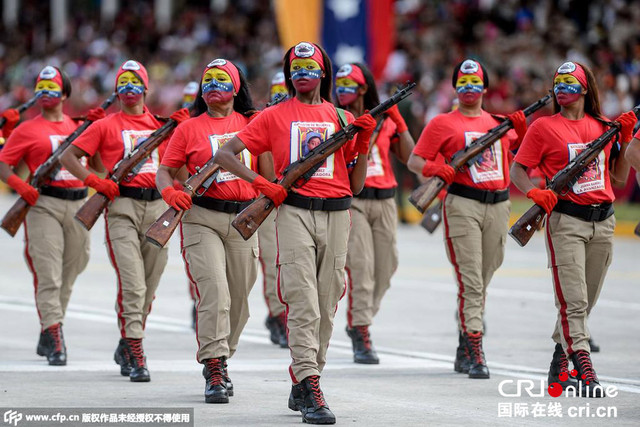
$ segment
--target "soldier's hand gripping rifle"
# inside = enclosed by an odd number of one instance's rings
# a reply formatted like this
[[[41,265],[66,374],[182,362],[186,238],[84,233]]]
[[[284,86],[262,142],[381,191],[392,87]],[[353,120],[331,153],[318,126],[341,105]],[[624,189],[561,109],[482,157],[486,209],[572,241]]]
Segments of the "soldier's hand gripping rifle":
[[[350,123],[312,150],[305,156],[288,166],[283,173],[283,177],[277,182],[288,190],[295,186],[300,186],[309,180],[327,158],[355,136],[359,128]],[[237,215],[232,224],[245,240],[249,239],[274,208],[273,202],[264,195],[260,195],[254,202]],[[416,83],[410,83],[388,99],[369,111],[373,118],[377,119],[387,110],[411,94],[410,90],[414,87]]]
[[[170,206],[149,228],[145,234],[148,241],[160,247],[164,247],[179,224],[185,212],[182,210],[179,211]],[[196,167],[196,173],[185,181],[183,191],[190,196],[202,196],[214,182],[219,172],[220,167],[213,162],[212,157],[203,167]],[[287,95],[279,94],[273,100],[265,106],[268,107],[275,105],[287,99]]]
[[[39,97],[39,95],[34,95],[32,98],[27,101],[16,108],[16,109],[20,114],[27,110],[28,109],[33,106]],[[5,117],[1,117],[0,120],[0,129],[3,128],[7,121]]]
[[[130,179],[137,174],[152,153],[171,133],[178,124],[176,120],[170,118],[165,124],[156,130],[138,146],[124,157],[114,168],[113,172],[109,178],[117,184],[124,180]],[[95,223],[110,201],[104,194],[97,192],[76,212],[75,218],[82,223],[85,228],[89,230],[93,227]]]
[[[34,173],[29,184],[38,190],[59,172],[61,166],[58,160],[67,147],[91,125],[92,121],[86,119],[75,131],[64,140],[45,162],[38,167]],[[14,236],[25,218],[31,206],[23,199],[23,198],[19,198],[5,215],[1,222],[0,226],[12,236]],[[100,107],[105,110],[115,101],[117,94],[113,93]]]
[[[620,126],[617,122],[613,122],[614,125],[589,144],[585,150],[580,153],[561,170],[557,172],[548,184],[546,188],[551,190],[557,194],[563,194],[569,190],[581,176],[590,164],[595,160],[610,141],[620,130]],[[540,206],[535,204],[516,221],[509,231],[509,235],[521,246],[525,246],[528,242],[534,233],[539,227],[546,214],[545,210]],[[637,115],[640,110],[640,104],[631,110]]]
[[[484,150],[492,145],[513,127],[511,120],[507,119],[495,127],[463,149],[454,154],[449,164],[453,169],[457,170],[461,168],[465,165],[473,165]],[[420,212],[424,213],[426,209],[432,202],[446,185],[445,181],[438,176],[428,177],[427,181],[414,190],[411,194],[409,200]],[[551,101],[553,95],[549,94],[529,106],[523,110],[524,115],[528,116],[543,107]]]

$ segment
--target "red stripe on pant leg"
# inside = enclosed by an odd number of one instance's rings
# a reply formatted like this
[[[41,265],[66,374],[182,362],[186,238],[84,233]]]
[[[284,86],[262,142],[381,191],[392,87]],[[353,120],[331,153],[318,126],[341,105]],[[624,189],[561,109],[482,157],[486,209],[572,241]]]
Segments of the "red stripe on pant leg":
[[[348,293],[347,317],[348,327],[353,328],[352,324],[353,318],[352,314],[353,304],[352,290],[353,288],[353,282],[350,269],[348,267],[344,267],[347,273]],[[345,291],[346,293],[346,288]]]
[[[38,284],[38,279],[36,271],[33,264],[33,261],[29,253],[28,248],[29,242],[27,226],[27,222],[24,220],[25,242],[25,257],[27,261],[28,268],[29,268],[33,276],[34,292],[34,297],[36,308],[39,318],[41,325],[41,331],[42,329],[42,320],[41,313],[39,309],[37,299]]]
[[[563,295],[560,283],[558,269],[556,263],[555,252],[552,241],[549,220],[547,220],[547,236],[551,258],[554,286],[560,305],[560,310],[562,330],[565,339],[567,343],[567,352],[570,356],[573,352],[572,346],[573,342],[570,332],[567,315],[566,313],[567,307],[566,301]]]
[[[458,313],[462,328],[464,333],[467,332],[465,319],[464,312],[464,299],[463,294],[465,289],[464,285],[456,258],[454,248],[451,239],[449,235],[449,227],[446,212],[446,208],[443,202],[443,220],[445,229],[445,233],[447,244],[451,258],[451,262],[454,267],[454,269],[458,283],[459,288],[458,292],[459,308],[458,306],[459,313]]]
[[[109,256],[116,273],[118,286],[117,297],[117,304],[118,308],[117,315],[119,321],[121,325],[120,329],[121,337],[126,338],[125,326],[126,322],[123,316],[123,296],[122,283],[120,273],[118,268],[109,233],[108,220],[108,207],[104,212],[105,225],[106,237],[108,248]]]
[[[197,283],[193,278],[192,273],[191,275],[189,264],[186,258],[184,247],[183,243],[184,239],[182,223],[180,223],[180,238],[181,254],[183,261],[185,265],[185,269],[188,279],[193,286],[193,290],[195,291],[197,298],[196,312],[195,333],[198,349],[196,353],[196,360],[200,363],[198,356],[201,347],[200,342],[198,336],[198,316],[199,306],[202,302],[197,284]]]

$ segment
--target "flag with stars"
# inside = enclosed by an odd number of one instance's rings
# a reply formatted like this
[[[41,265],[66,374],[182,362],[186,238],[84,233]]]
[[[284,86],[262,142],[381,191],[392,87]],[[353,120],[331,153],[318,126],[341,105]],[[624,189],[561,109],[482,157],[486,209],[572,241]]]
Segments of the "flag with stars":
[[[376,79],[381,78],[389,55],[393,51],[395,42],[395,28],[394,21],[393,0],[324,0],[322,35],[322,44],[336,67],[349,62],[363,62],[369,65]]]

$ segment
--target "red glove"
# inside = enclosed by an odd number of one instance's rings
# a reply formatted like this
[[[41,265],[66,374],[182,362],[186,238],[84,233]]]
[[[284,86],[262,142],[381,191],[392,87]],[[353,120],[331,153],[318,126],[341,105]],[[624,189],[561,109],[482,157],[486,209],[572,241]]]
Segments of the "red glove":
[[[6,121],[2,129],[3,136],[5,140],[8,139],[13,130],[20,120],[20,112],[16,109],[8,109],[2,113],[1,117],[5,118]]]
[[[623,113],[615,120],[621,125],[620,134],[620,142],[625,143],[631,141],[633,134],[633,130],[637,120],[636,115],[631,111]]]
[[[174,179],[172,185],[174,189],[178,191],[182,191],[184,188],[183,184],[178,180],[176,179]]]
[[[181,108],[170,115],[170,119],[174,120],[179,124],[186,120],[190,118],[190,113],[188,109],[186,108]]]
[[[440,201],[444,201],[445,198],[447,194],[447,190],[446,189],[442,189],[438,194],[437,197]]]
[[[355,146],[357,152],[364,155],[368,154],[369,148],[369,142],[377,123],[376,121],[370,114],[366,113],[356,119],[352,124],[357,127],[360,128],[357,134]]]
[[[424,166],[422,170],[422,174],[426,177],[437,176],[444,180],[447,184],[451,184],[453,182],[456,172],[452,167],[447,164],[436,164],[432,162],[427,161]]]
[[[109,200],[113,201],[115,197],[120,195],[119,190],[118,184],[113,181],[109,179],[102,179],[92,173],[84,180],[84,184],[93,188],[98,192],[106,196]]]
[[[556,195],[553,191],[546,189],[541,189],[535,188],[527,192],[526,196],[544,209],[549,216],[553,208],[557,203],[558,200]]]
[[[21,179],[16,175],[12,173],[7,180],[7,184],[13,188],[29,205],[34,206],[36,202],[39,197],[39,192],[33,187]]]
[[[526,117],[521,109],[511,114],[507,115],[507,119],[511,121],[514,129],[518,137],[517,142],[510,147],[509,146],[510,150],[514,150],[518,148],[524,137],[526,133],[527,129]]]
[[[163,189],[161,193],[163,198],[166,203],[172,207],[177,210],[183,210],[185,211],[190,209],[192,205],[192,200],[190,196],[182,191],[178,191],[171,186],[168,186]]]
[[[397,129],[396,129],[398,133],[402,133],[408,130],[408,128],[404,119],[401,115],[398,108],[397,104],[389,108],[386,112],[387,116],[396,124]]]
[[[93,122],[106,117],[106,114],[104,109],[100,107],[94,109],[90,109],[87,115],[87,120],[91,121]]]
[[[289,192],[283,187],[281,185],[270,182],[262,176],[258,175],[251,184],[253,188],[262,193],[268,198],[271,199],[276,207],[282,204]]]

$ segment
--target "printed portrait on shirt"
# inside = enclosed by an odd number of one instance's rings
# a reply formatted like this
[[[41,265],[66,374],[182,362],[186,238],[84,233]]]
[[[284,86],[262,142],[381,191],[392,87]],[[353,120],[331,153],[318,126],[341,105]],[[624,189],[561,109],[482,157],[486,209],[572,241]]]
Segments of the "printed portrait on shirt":
[[[333,135],[335,128],[334,123],[318,122],[293,122],[291,126],[291,138],[290,145],[291,155],[290,160],[292,163],[309,153],[312,149],[316,147]],[[332,153],[314,174],[311,178],[332,178],[334,173],[334,156]]]
[[[79,180],[64,168],[60,167],[53,178],[52,177],[53,181],[66,181]],[[68,135],[49,135],[51,146],[52,153],[58,148],[60,144],[64,142]],[[80,161],[85,168],[87,164],[87,157],[82,157]]]
[[[605,189],[605,174],[604,176],[605,153],[601,152],[597,158],[589,164],[572,188],[572,191],[576,194],[580,194],[592,191],[603,190]],[[586,149],[588,145],[583,143],[568,143],[569,155],[569,161],[573,160],[579,154]]]
[[[492,146],[485,149],[480,155],[476,161],[469,169],[473,183],[479,183],[491,181],[499,181],[504,180],[504,173],[503,168],[501,140],[499,138]],[[477,139],[485,134],[481,132],[465,132],[465,144],[468,146]]]
[[[143,143],[155,130],[124,130],[121,132],[124,146],[124,156],[133,151]],[[152,154],[145,162],[137,172],[137,175],[148,173],[156,174],[159,164],[159,158],[158,151],[156,148],[152,153]]]
[[[384,172],[381,155],[378,147],[375,143],[371,148],[370,152],[368,156],[367,167],[367,177],[383,176]]]
[[[219,135],[209,135],[209,139],[212,149],[212,157],[216,154],[217,150],[233,138],[238,133],[236,132]],[[239,179],[236,175],[221,168],[216,180],[217,183],[220,183]],[[251,155],[246,149],[235,155],[246,167],[250,169],[252,168],[251,161]]]

